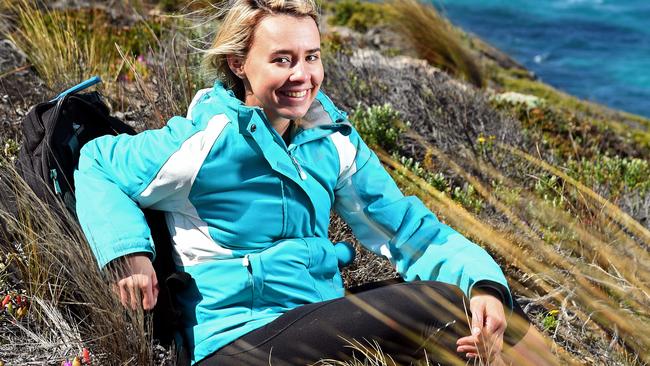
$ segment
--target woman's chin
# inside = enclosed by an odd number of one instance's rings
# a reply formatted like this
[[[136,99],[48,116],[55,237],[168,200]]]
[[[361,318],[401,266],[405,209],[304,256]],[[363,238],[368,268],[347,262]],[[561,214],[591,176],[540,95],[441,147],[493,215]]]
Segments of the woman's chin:
[[[303,117],[307,114],[310,104],[306,104],[299,107],[294,106],[281,108],[278,111],[280,116],[287,119],[293,120],[298,119]]]

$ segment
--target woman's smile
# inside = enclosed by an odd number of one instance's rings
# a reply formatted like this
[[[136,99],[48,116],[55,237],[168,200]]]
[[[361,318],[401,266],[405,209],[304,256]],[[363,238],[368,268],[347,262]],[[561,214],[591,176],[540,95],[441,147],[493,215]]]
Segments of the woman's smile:
[[[286,104],[293,105],[297,106],[303,104],[305,101],[310,100],[310,96],[311,88],[307,89],[283,90],[278,90],[276,94],[280,100],[280,104]]]

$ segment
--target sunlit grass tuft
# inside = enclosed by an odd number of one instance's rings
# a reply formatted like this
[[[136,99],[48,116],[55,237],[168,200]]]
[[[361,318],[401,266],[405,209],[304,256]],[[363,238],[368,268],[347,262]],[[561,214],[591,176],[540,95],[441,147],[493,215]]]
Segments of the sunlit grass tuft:
[[[391,24],[397,32],[402,34],[406,40],[410,42],[419,56],[435,66],[439,67],[457,77],[465,80],[479,87],[484,86],[484,79],[480,67],[469,51],[464,47],[457,32],[436,10],[433,6],[425,4],[417,0],[398,0],[387,3],[392,15]]]

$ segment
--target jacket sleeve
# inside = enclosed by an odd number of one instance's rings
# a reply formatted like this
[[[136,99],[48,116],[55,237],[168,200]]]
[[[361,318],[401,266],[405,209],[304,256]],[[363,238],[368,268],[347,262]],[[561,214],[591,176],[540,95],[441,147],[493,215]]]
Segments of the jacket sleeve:
[[[402,277],[407,281],[420,280],[434,280],[456,285],[469,297],[473,289],[481,287],[499,292],[502,296],[506,306],[512,307],[512,300],[505,277],[497,264],[485,250],[438,220],[434,214],[416,197],[405,197],[375,155],[362,140],[354,129],[348,137],[340,135],[333,139],[338,150],[341,169],[335,193],[334,210],[349,224],[358,240],[367,248],[377,254],[388,258]]]
[[[186,199],[197,172],[227,120],[224,115],[214,116],[218,123],[197,123],[192,120],[175,116],[162,129],[146,131],[136,135],[103,136],[89,142],[81,149],[78,167],[74,174],[76,190],[76,210],[82,228],[100,267],[121,256],[138,252],[148,253],[153,259],[155,250],[142,208],[150,208],[169,211]]]

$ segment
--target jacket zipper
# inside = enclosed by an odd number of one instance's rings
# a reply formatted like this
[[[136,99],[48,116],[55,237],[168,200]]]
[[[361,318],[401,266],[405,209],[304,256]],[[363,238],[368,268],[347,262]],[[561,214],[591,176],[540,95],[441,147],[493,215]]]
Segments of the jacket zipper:
[[[51,169],[50,172],[50,178],[52,179],[55,193],[56,195],[60,195],[62,193],[58,180],[58,175],[56,169]]]
[[[306,173],[305,173],[295,157],[293,155],[289,155],[292,160],[299,173],[300,177],[302,180],[306,180],[307,178],[307,177]]]
[[[246,254],[242,259],[242,266],[246,268],[247,269],[249,281],[251,285],[251,300],[250,309],[251,315],[253,314],[253,310],[255,305],[255,280],[252,273],[252,268],[249,257],[249,254]]]
[[[286,149],[287,152],[298,172],[300,177],[303,181],[307,179],[307,175],[306,174],[297,160],[293,154],[293,153],[297,146],[298,145],[290,144]]]

